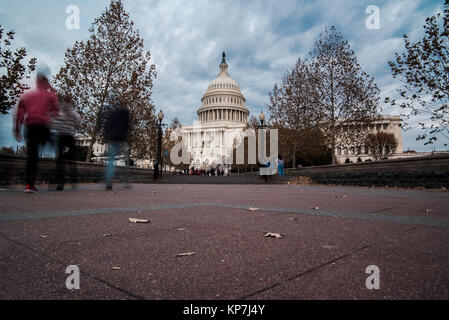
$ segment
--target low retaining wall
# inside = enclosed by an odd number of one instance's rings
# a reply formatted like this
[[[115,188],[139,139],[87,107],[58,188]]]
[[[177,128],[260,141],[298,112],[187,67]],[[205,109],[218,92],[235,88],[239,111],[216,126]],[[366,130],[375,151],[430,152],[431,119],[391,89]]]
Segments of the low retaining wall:
[[[180,184],[287,184],[291,177],[287,177],[269,176],[266,180],[264,176],[254,175],[251,176],[247,175],[242,175],[220,176],[197,176],[165,175],[156,181],[156,183],[167,184],[173,183]]]
[[[285,171],[288,176],[307,176],[313,179],[316,183],[325,184],[353,185],[366,186],[418,187],[431,188],[449,188],[449,155],[435,155],[431,156],[403,159],[396,159],[331,166],[307,167],[299,169],[289,169]]]
[[[292,178],[296,176],[308,176],[315,182],[321,184],[353,185],[358,186],[390,186],[402,187],[449,188],[449,155],[435,155],[431,156],[407,159],[398,159],[329,166],[308,167],[299,169],[286,169],[286,177],[270,176],[266,181],[264,177],[259,177],[255,171],[252,175],[244,174],[219,177],[215,176],[183,176],[165,172],[161,176],[155,183],[199,184],[286,184]],[[26,157],[7,155],[0,155],[0,185],[15,184],[24,184]],[[78,182],[104,182],[105,165],[81,162],[75,162],[78,169]],[[40,159],[37,179],[38,183],[53,183],[55,175],[55,161],[51,159]],[[153,170],[137,168],[129,168],[130,182],[137,183],[153,183]],[[115,182],[123,181],[125,167],[116,167]]]
[[[0,185],[17,184],[25,184],[25,176],[26,158],[22,156],[6,155],[0,155]],[[77,167],[78,175],[78,182],[82,183],[89,182],[95,183],[104,182],[105,165],[74,161],[73,162]],[[47,159],[39,159],[37,178],[37,183],[55,183],[56,162],[52,159]],[[149,183],[153,181],[153,170],[129,167],[130,182]],[[125,170],[123,167],[116,167],[114,181],[123,181]]]

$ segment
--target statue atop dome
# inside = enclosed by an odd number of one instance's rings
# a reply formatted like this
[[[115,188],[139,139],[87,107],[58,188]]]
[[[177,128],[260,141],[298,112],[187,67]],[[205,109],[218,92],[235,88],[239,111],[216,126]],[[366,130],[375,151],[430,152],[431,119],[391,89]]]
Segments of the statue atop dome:
[[[225,57],[225,53],[223,50],[222,57],[222,61],[219,67],[220,67],[220,74],[223,73],[224,73],[229,76],[227,72],[228,65],[226,64]]]

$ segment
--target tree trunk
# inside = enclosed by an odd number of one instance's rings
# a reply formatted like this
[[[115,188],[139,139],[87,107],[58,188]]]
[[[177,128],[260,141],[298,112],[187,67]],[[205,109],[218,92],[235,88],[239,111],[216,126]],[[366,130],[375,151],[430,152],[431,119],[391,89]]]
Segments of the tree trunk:
[[[88,148],[87,156],[86,157],[85,162],[90,162],[90,161],[92,154],[93,144],[95,143],[96,137],[95,135],[94,137],[92,137],[89,143]]]
[[[296,140],[294,144],[293,143],[293,148],[292,163],[292,168],[296,168]]]
[[[333,141],[331,144],[332,160],[332,165],[336,165],[336,161],[335,148],[335,144]]]

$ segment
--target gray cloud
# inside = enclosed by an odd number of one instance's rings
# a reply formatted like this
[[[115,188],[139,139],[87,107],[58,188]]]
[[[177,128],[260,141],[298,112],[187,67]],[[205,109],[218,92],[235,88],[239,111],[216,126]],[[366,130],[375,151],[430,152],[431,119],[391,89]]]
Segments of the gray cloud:
[[[226,51],[230,74],[240,85],[251,111],[257,115],[268,102],[268,93],[276,82],[280,81],[284,73],[293,66],[298,57],[306,58],[319,34],[328,25],[335,25],[351,43],[364,70],[374,76],[383,96],[394,92],[399,85],[391,76],[386,62],[394,57],[394,52],[401,51],[403,46],[401,38],[404,32],[419,40],[425,18],[441,9],[442,1],[372,1],[332,0],[308,1],[285,0],[243,1],[228,0],[222,1],[134,0],[124,2],[126,8],[144,40],[146,48],[151,51],[152,61],[157,67],[158,77],[155,82],[153,99],[157,109],[163,108],[167,123],[176,116],[185,124],[191,122],[200,104],[200,100],[210,82],[218,73],[222,50]],[[65,49],[77,40],[85,40],[88,36],[87,30],[94,18],[100,15],[109,1],[82,2],[78,1],[47,1],[42,4],[8,0],[0,11],[1,22],[17,30],[18,43],[27,47],[31,55],[48,64],[55,73],[62,66]],[[78,4],[81,11],[81,30],[71,32],[64,27],[65,7],[70,4]],[[365,28],[365,8],[373,3],[380,6],[381,30],[370,31]],[[416,127],[404,133],[404,147],[427,152],[430,148],[414,140],[419,131]],[[384,114],[398,114],[402,111],[383,104]],[[2,137],[10,134],[1,132]]]

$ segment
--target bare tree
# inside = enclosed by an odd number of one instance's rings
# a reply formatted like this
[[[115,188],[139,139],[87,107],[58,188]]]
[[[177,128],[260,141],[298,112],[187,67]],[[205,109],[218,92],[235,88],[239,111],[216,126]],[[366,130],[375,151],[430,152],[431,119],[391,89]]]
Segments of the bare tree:
[[[93,23],[89,30],[90,36],[87,41],[76,41],[73,47],[68,49],[65,54],[64,65],[56,76],[56,87],[64,94],[70,97],[79,111],[82,119],[81,132],[91,138],[86,161],[90,159],[92,152],[92,145],[97,141],[103,141],[102,125],[107,111],[107,100],[114,93],[119,99],[121,103],[127,104],[130,110],[130,127],[129,142],[133,155],[137,157],[154,156],[155,152],[155,145],[154,140],[157,135],[156,119],[152,99],[153,80],[156,76],[154,64],[150,64],[151,58],[150,52],[145,52],[143,41],[120,0],[112,0],[109,6]]]
[[[24,47],[14,50],[11,48],[15,33],[13,30],[6,32],[6,36],[4,39],[4,29],[0,26],[0,107],[0,113],[5,114],[12,108],[25,90],[30,88],[25,84],[24,85],[23,80],[29,78],[31,72],[35,70],[36,60],[35,58],[29,59],[27,66],[22,61],[27,55],[26,49]]]
[[[289,148],[289,152],[284,149],[284,158],[289,154],[292,158],[292,165],[296,168],[296,161],[299,150],[299,146],[302,134],[304,131],[318,126],[320,113],[316,112],[316,97],[313,92],[312,79],[309,70],[308,62],[298,58],[296,64],[289,72],[285,74],[280,84],[275,84],[273,90],[269,93],[270,102],[267,106],[271,114],[270,118],[271,126],[281,129],[279,136],[281,143]]]
[[[393,133],[390,133],[381,131],[376,133],[369,133],[366,138],[365,145],[371,152],[374,156],[376,160],[382,159],[386,156],[395,152],[398,146],[398,142],[396,138]]]
[[[332,164],[336,164],[336,157],[335,153],[336,147],[343,145],[353,145],[357,147],[362,144],[367,133],[366,126],[378,118],[379,100],[379,90],[371,77],[361,69],[356,57],[347,40],[343,40],[343,35],[332,26],[323,33],[316,42],[311,53],[312,60],[310,67],[311,79],[309,83],[314,89],[315,104],[316,108],[314,112],[319,115],[320,120],[319,125],[332,151]],[[342,130],[343,126],[349,130]]]
[[[421,41],[414,43],[404,34],[405,52],[400,55],[396,52],[394,60],[389,63],[393,77],[402,82],[402,87],[396,91],[399,93],[399,102],[387,96],[384,102],[399,106],[406,112],[400,116],[407,120],[412,116],[423,115],[423,119],[419,124],[424,131],[423,135],[418,135],[417,140],[425,140],[425,144],[431,144],[438,139],[438,135],[442,135],[445,140],[445,147],[449,138],[449,38],[449,0],[446,0],[444,6],[444,15],[439,14],[427,18],[424,27],[425,34]],[[407,126],[406,121],[403,126]]]

